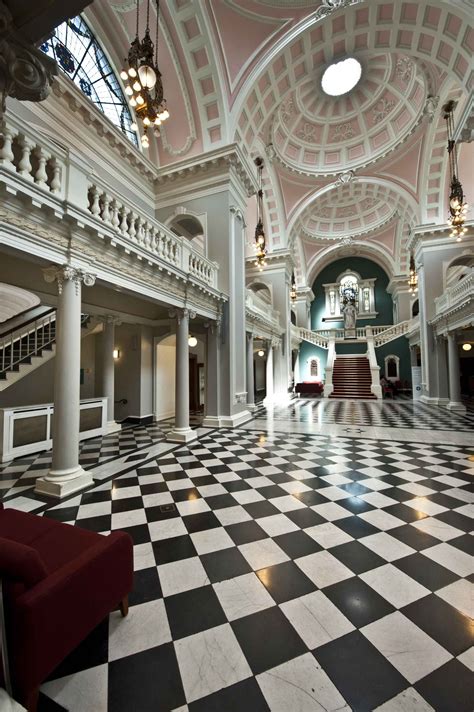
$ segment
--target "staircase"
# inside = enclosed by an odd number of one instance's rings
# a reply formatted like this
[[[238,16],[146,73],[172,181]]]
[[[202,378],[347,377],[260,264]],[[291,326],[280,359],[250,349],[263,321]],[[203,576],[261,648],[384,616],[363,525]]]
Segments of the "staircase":
[[[333,390],[329,397],[333,398],[356,399],[375,399],[376,397],[371,390],[372,379],[369,361],[366,356],[351,356],[349,357],[336,357],[334,362],[332,379],[333,385]]]
[[[50,309],[39,318],[24,323],[21,327],[0,336],[0,391],[4,390],[28,373],[40,366],[55,355],[56,321],[56,309]],[[81,331],[83,337],[91,332],[89,315],[83,314],[81,318]]]

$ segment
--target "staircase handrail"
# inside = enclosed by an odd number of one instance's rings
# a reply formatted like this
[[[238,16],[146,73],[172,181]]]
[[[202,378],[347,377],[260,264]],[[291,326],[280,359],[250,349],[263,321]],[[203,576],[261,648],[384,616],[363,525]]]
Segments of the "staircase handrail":
[[[372,333],[374,341],[374,346],[377,347],[385,344],[392,340],[404,335],[408,332],[410,325],[410,320],[406,320],[390,326],[380,331],[376,331],[376,327],[372,327]]]
[[[25,320],[21,325],[15,329],[11,329],[4,332],[0,333],[0,341],[5,338],[10,336],[11,333],[22,329],[31,323],[41,319],[51,313],[57,310],[53,307],[42,313],[40,317],[36,317],[34,316],[29,319]],[[1,344],[0,347],[1,349]]]
[[[0,370],[0,374],[10,371],[26,359],[36,355],[41,350],[52,344],[56,339],[56,333],[52,334],[52,325],[56,320],[56,309],[52,308],[47,314],[13,331],[6,337],[0,340],[0,357],[1,361]],[[26,353],[22,352],[21,345],[21,340],[28,337],[34,333],[35,337],[33,345]],[[46,339],[41,339],[41,343],[38,343],[38,330],[46,327],[48,330],[48,335]],[[20,341],[19,353],[18,357],[14,359],[14,345]],[[81,314],[81,327],[89,318],[89,314]],[[10,347],[10,352],[7,357],[6,353],[8,347]]]
[[[299,335],[301,339],[320,347],[326,349],[328,348],[329,338],[325,336],[319,335],[315,332],[304,328],[299,328]]]

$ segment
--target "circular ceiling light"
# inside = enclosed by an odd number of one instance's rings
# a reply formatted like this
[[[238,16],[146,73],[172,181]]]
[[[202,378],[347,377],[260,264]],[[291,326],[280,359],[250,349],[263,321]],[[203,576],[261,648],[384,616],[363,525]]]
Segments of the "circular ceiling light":
[[[261,357],[262,357],[266,354],[265,353],[263,350],[259,350],[258,352],[258,356]]]
[[[197,339],[195,336],[189,335],[188,340],[188,345],[192,348],[196,346],[197,344]]]
[[[469,343],[464,343],[462,347],[464,351],[470,351],[472,349],[472,345]]]
[[[322,88],[325,93],[330,96],[339,96],[348,92],[356,86],[360,79],[361,75],[361,65],[355,58],[347,58],[343,60],[332,64],[327,68],[323,74],[321,82]]]

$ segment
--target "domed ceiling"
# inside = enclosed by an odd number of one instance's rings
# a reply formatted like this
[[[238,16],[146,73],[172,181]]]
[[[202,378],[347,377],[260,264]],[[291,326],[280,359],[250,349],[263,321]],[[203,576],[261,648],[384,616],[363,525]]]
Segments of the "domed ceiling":
[[[279,158],[286,166],[301,173],[320,175],[336,174],[342,171],[367,165],[396,148],[415,127],[422,117],[427,94],[426,80],[420,68],[407,56],[395,54],[382,54],[367,58],[361,57],[362,72],[361,79],[354,89],[342,96],[329,97],[321,87],[321,79],[325,66],[319,67],[313,75],[305,79],[282,101],[272,128],[272,142]]]

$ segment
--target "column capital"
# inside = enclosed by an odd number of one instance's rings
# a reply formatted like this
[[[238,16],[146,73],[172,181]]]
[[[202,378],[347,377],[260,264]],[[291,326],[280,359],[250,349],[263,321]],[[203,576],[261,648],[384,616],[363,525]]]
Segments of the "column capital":
[[[70,281],[75,283],[76,287],[83,282],[85,286],[92,287],[95,283],[96,279],[96,275],[66,264],[61,266],[53,265],[42,270],[45,281],[49,283],[57,282],[58,286],[58,293],[61,294],[64,281]]]
[[[115,315],[103,314],[105,315],[100,315],[99,319],[104,325],[107,324],[118,326],[122,324],[122,319],[119,317]]]
[[[196,318],[196,312],[187,308],[174,308],[168,311],[168,315],[169,313],[170,318],[176,318],[179,324],[183,318],[194,319]]]

